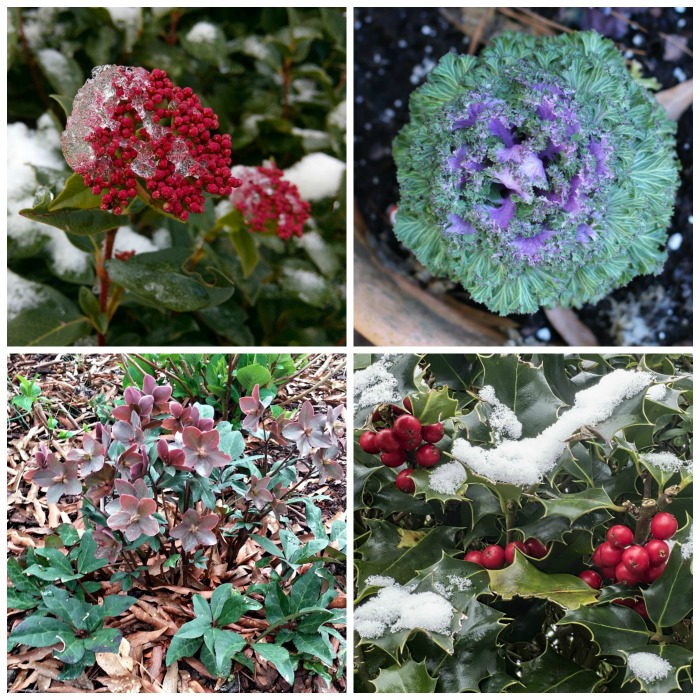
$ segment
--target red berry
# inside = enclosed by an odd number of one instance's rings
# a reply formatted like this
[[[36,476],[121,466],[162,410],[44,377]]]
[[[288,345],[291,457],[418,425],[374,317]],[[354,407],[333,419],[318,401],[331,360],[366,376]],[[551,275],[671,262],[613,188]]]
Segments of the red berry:
[[[403,404],[406,410],[412,413],[412,404],[409,396],[405,396],[403,400]]]
[[[408,414],[403,414],[398,417],[394,423],[393,428],[394,435],[401,441],[414,439],[416,436],[420,437],[421,433],[421,426],[420,422],[415,416]]]
[[[473,550],[468,552],[464,558],[464,561],[468,561],[479,565],[484,567],[483,557],[483,553],[477,550]]]
[[[598,546],[599,553],[599,558],[602,566],[607,567],[616,566],[622,561],[622,551],[607,541]]]
[[[672,514],[666,512],[662,512],[655,515],[651,522],[651,533],[655,539],[665,540],[673,537],[678,529],[678,523],[676,519]]]
[[[591,558],[594,565],[598,568],[604,568],[600,560],[600,549],[598,546],[594,551]]]
[[[408,493],[413,493],[415,490],[415,486],[414,482],[410,479],[410,475],[413,473],[413,469],[407,468],[398,473],[396,479],[396,486],[402,491]]]
[[[397,451],[387,452],[382,452],[380,458],[383,463],[387,466],[393,468],[399,467],[405,463],[406,459],[406,454],[402,449]]]
[[[623,525],[614,525],[608,530],[607,537],[607,541],[611,543],[615,547],[623,549],[632,544],[634,538],[634,534],[631,529]]]
[[[421,431],[422,437],[427,443],[436,443],[440,441],[444,435],[444,428],[442,423],[436,423],[423,426]]]
[[[375,444],[384,452],[396,452],[400,450],[401,446],[398,439],[391,429],[385,428],[376,433]]]
[[[540,541],[536,538],[527,538],[524,543],[527,549],[527,553],[528,555],[537,559],[541,559],[545,557],[548,553],[548,548]]]
[[[384,420],[381,414],[378,410],[375,410],[372,415],[372,423],[374,424],[384,422]]]
[[[649,619],[649,617],[644,599],[639,599],[634,602],[632,609],[634,610],[645,619]]]
[[[614,604],[623,606],[631,608],[634,608],[636,602],[632,599],[625,599],[619,598],[621,599],[615,599],[611,602]]]
[[[603,580],[600,574],[592,570],[585,570],[580,572],[578,576],[589,586],[592,588],[601,589]]]
[[[419,466],[424,467],[432,467],[437,463],[440,457],[440,450],[431,444],[425,444],[416,451],[416,461]]]
[[[614,580],[615,578],[615,567],[601,567],[601,572],[605,578],[611,579]]]
[[[667,561],[666,563],[660,565],[650,566],[643,574],[643,579],[645,583],[652,583],[662,575],[667,565]]]
[[[622,555],[622,562],[629,570],[634,571],[640,574],[648,569],[650,561],[649,556],[645,548],[639,545],[633,545],[625,550]]]
[[[402,449],[407,450],[413,450],[419,447],[422,443],[422,439],[420,435],[416,435],[408,439],[400,439],[400,444]]]
[[[499,545],[491,545],[486,547],[482,554],[483,558],[483,566],[488,569],[499,569],[505,564],[505,553],[503,548]]]
[[[522,542],[518,541],[513,541],[508,543],[504,551],[505,559],[509,565],[513,563],[515,556],[515,550],[516,548],[525,553],[527,553],[526,545]]]
[[[615,577],[617,582],[629,585],[635,585],[641,581],[641,575],[635,571],[631,571],[620,561],[615,570]]]
[[[381,451],[376,444],[376,433],[371,431],[367,431],[362,434],[359,439],[359,445],[362,450],[366,453],[371,454],[377,454]]]
[[[650,565],[654,566],[665,565],[667,563],[669,554],[669,548],[665,541],[656,539],[652,539],[644,546],[649,556]]]

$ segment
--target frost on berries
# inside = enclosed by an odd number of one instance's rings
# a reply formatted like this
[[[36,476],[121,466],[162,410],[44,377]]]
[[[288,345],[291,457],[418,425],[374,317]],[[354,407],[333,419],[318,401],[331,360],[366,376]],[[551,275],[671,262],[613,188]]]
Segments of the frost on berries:
[[[265,232],[269,223],[276,223],[276,233],[279,238],[285,239],[302,236],[304,225],[310,215],[310,204],[302,199],[296,186],[283,178],[284,173],[272,164],[267,162],[262,166],[255,167],[239,166],[233,167],[232,174],[243,181],[243,185],[231,193],[231,201],[235,208],[240,211],[248,228],[254,231]]]
[[[185,221],[190,213],[203,213],[204,195],[227,196],[242,183],[231,175],[231,136],[212,133],[218,126],[218,118],[211,108],[204,108],[192,89],[174,86],[163,70],[155,69],[150,73],[143,68],[106,65],[93,69],[93,75],[78,92],[73,103],[73,109],[61,138],[62,149],[69,166],[84,178],[85,185],[92,188],[94,194],[102,194],[101,208],[119,215],[128,202],[137,195],[137,177],[153,199],[162,202],[162,209]]]

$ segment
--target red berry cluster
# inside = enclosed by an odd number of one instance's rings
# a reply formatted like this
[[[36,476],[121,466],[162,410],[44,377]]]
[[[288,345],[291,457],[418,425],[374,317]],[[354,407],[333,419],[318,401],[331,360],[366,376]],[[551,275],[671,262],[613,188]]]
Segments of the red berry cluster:
[[[607,532],[606,541],[597,546],[592,556],[593,564],[602,572],[602,576],[593,570],[582,571],[579,575],[592,588],[601,588],[604,577],[618,583],[633,585],[641,583],[652,583],[662,574],[667,564],[670,551],[669,547],[664,540],[671,539],[679,527],[676,518],[668,513],[663,512],[655,515],[651,522],[651,537],[643,546],[633,544],[634,534],[631,529],[623,525],[613,525]]]
[[[435,444],[441,440],[444,434],[444,428],[441,422],[423,425],[411,412],[412,406],[409,396],[403,399],[403,409],[396,405],[375,411],[372,417],[373,429],[365,432],[359,437],[359,445],[364,452],[371,454],[379,454],[382,461],[388,467],[397,468],[408,462],[419,467],[428,468],[435,466],[440,459],[441,453]],[[397,488],[410,494],[415,491],[415,483],[409,478],[415,469],[409,467],[399,472],[396,479]]]
[[[535,538],[528,538],[523,542],[517,541],[513,541],[507,544],[505,549],[497,544],[487,546],[483,551],[477,550],[469,550],[463,560],[480,565],[488,569],[500,569],[506,564],[512,564],[514,560],[516,548],[533,558],[538,559],[544,558],[547,554],[549,550],[541,541]]]
[[[296,186],[284,179],[284,172],[267,162],[264,166],[251,167],[245,166],[237,166],[232,170],[233,174],[244,182],[243,186],[232,193],[231,200],[235,208],[243,214],[244,220],[249,229],[259,232],[264,232],[269,222],[276,223],[278,237],[286,240],[294,236],[302,237],[304,224],[310,216],[311,210],[310,204],[302,199]]]
[[[153,200],[162,201],[162,209],[185,221],[191,213],[202,213],[204,209],[204,194],[227,196],[242,183],[231,175],[231,136],[211,133],[218,128],[218,118],[211,108],[204,108],[192,89],[174,86],[163,70],[155,69],[150,73],[144,69],[118,66],[104,66],[93,70],[93,76],[77,93],[61,142],[66,161],[78,173],[83,175],[85,184],[96,194],[103,193],[101,208],[119,215],[130,200],[137,195],[137,178],[141,178]]]

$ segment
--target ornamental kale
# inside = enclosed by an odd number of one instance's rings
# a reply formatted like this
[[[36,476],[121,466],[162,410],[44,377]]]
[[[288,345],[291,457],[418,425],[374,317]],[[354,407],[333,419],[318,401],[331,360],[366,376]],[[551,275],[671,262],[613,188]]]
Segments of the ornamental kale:
[[[640,274],[659,273],[666,258],[664,248],[678,177],[674,148],[675,127],[651,95],[631,78],[615,45],[592,31],[538,39],[520,34],[499,36],[478,58],[447,54],[411,98],[411,121],[393,142],[401,193],[395,233],[434,274],[447,276],[463,285],[474,299],[500,314],[534,312],[540,307],[577,306],[596,300]]]

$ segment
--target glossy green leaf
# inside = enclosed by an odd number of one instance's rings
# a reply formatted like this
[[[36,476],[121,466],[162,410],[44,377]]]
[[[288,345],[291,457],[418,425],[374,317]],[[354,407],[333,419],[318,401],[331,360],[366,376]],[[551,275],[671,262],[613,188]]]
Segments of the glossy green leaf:
[[[91,188],[86,187],[82,176],[74,172],[67,180],[64,188],[52,201],[48,208],[51,211],[57,211],[63,209],[99,209],[101,202],[101,196],[93,194]]]
[[[111,628],[104,628],[91,633],[89,637],[85,638],[84,642],[86,650],[94,652],[98,652],[118,653],[122,634],[119,629]]]
[[[85,620],[91,608],[89,604],[71,596],[68,592],[55,586],[51,585],[46,588],[42,593],[42,599],[47,609],[54,615],[76,629],[85,630]]]
[[[296,665],[292,660],[288,651],[284,648],[278,645],[269,643],[257,643],[252,645],[253,650],[275,667],[280,674],[290,685],[294,685],[294,672]]]
[[[289,600],[282,590],[277,581],[271,581],[268,585],[265,600],[265,605],[266,619],[270,624],[274,624],[279,620],[290,614],[289,605]]]
[[[643,692],[668,693],[680,690],[679,678],[683,670],[692,668],[693,657],[691,651],[674,644],[666,644],[664,645],[649,645],[623,650],[626,658],[638,653],[651,654],[663,659],[669,666],[667,674],[654,680],[646,679],[640,676],[635,676],[633,670],[628,663],[625,669],[625,685],[631,681],[640,682]],[[642,657],[641,665],[643,670],[648,669],[648,662]]]
[[[175,638],[184,639],[194,639],[203,636],[204,632],[212,627],[211,619],[203,617],[196,617],[183,625],[178,631],[175,636]]]
[[[139,600],[131,596],[119,595],[109,595],[104,598],[103,605],[104,617],[117,617],[127,610]]]
[[[568,494],[559,494],[554,498],[541,500],[544,506],[546,517],[564,517],[573,522],[584,515],[592,511],[601,509],[616,510],[617,508],[603,488],[591,488],[580,492]]]
[[[406,662],[385,669],[381,669],[376,679],[370,681],[375,687],[377,692],[384,693],[434,693],[438,681],[428,673],[425,662],[418,663],[409,658]]]
[[[212,617],[210,606],[206,599],[199,594],[195,594],[192,599],[194,613],[197,619],[202,619],[210,621],[211,623]]]
[[[328,666],[332,666],[333,662],[335,656],[332,649],[326,641],[320,635],[306,635],[296,633],[293,637],[293,642],[298,652],[308,654],[319,659]]]
[[[261,258],[258,249],[254,236],[246,229],[238,229],[229,234],[234,247],[239,257],[243,272],[244,278],[249,278]]]
[[[13,629],[8,640],[10,644],[24,644],[28,646],[40,648],[51,646],[57,643],[59,639],[68,635],[72,635],[72,627],[68,624],[60,620],[48,617],[36,616],[27,617]]]
[[[261,608],[262,604],[255,600],[247,596],[241,594],[238,590],[234,590],[229,598],[224,603],[216,620],[218,626],[224,626],[238,621],[244,613],[250,610],[257,610]]]
[[[64,636],[58,635],[59,642],[63,642],[63,647],[54,651],[54,657],[67,664],[76,664],[82,660],[86,651],[84,639],[75,637],[72,633]]]
[[[203,641],[201,635],[191,638],[183,637],[178,633],[172,639],[168,648],[166,659],[166,665],[169,666],[175,661],[181,658],[190,657],[194,656],[202,645]],[[201,631],[203,635],[204,630]]]
[[[693,609],[693,590],[692,557],[683,559],[681,546],[677,544],[672,549],[667,566],[662,575],[644,591],[644,597],[648,613],[652,621],[660,627],[669,627],[684,619]]]
[[[528,693],[591,693],[602,683],[602,679],[590,670],[582,668],[548,648],[545,653],[533,660],[522,664],[522,674],[520,681],[522,685],[511,688],[509,692]]]
[[[256,384],[263,388],[271,379],[271,375],[269,370],[265,367],[259,364],[252,364],[241,368],[237,371],[236,378],[248,394],[252,391]]]
[[[420,392],[412,397],[413,414],[418,418],[423,425],[434,423],[454,416],[457,409],[458,401],[450,396],[448,387],[444,387],[440,389],[433,389],[428,392]]]

